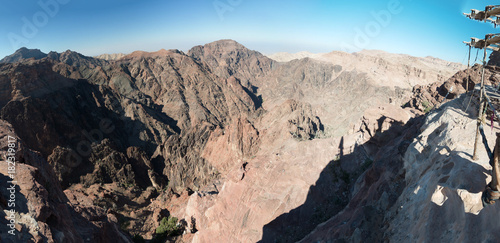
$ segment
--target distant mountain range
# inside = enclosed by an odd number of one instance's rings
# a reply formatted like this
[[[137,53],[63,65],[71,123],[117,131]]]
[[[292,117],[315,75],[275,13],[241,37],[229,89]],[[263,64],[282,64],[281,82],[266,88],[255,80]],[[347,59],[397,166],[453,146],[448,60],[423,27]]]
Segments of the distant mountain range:
[[[108,60],[117,60],[125,56],[127,54],[120,53],[117,53],[113,54],[102,54],[94,57],[97,58],[106,60],[110,61]]]
[[[348,71],[354,70],[365,73],[369,76],[371,81],[376,85],[394,87],[410,88],[416,85],[426,85],[438,81],[443,81],[457,70],[465,68],[464,65],[447,61],[429,56],[424,58],[414,57],[403,54],[394,54],[376,50],[364,50],[352,54],[343,52],[335,51],[328,53],[311,53],[306,51],[295,53],[290,53],[282,52],[268,55],[269,58],[278,62],[287,62],[307,58],[330,63],[339,66],[335,67]],[[10,63],[32,58],[36,60],[46,57],[48,55],[37,49],[33,49],[21,48],[13,54],[2,59],[0,63]],[[142,55],[159,55],[164,54],[167,50],[159,50],[161,51],[151,53],[139,51],[129,54],[118,53],[114,54],[102,54],[94,57],[96,58],[111,61],[118,60],[129,55],[135,56]]]
[[[351,200],[358,190],[367,191],[370,181],[381,180],[383,185],[391,185],[379,173],[387,168],[390,180],[397,175],[407,145],[392,142],[412,140],[417,135],[418,127],[405,124],[423,116],[426,108],[439,104],[451,86],[455,87],[452,97],[464,92],[462,65],[428,57],[420,58],[377,51],[365,51],[351,54],[338,52],[323,54],[278,54],[268,57],[233,40],[222,40],[191,48],[187,53],[178,50],[138,51],[128,54],[105,54],[92,58],[73,51],[43,53],[39,50],[22,48],[0,60],[0,143],[6,145],[9,135],[20,141],[18,158],[19,194],[23,224],[16,232],[23,239],[60,242],[132,242],[132,237],[183,242],[243,242],[272,241],[295,242],[305,237],[327,219],[342,216],[345,208],[359,202]],[[161,218],[178,217],[185,233],[157,234]],[[355,212],[360,224],[376,214],[367,206]],[[9,239],[7,223],[2,217],[0,224],[0,239]],[[0,207],[6,209],[7,194],[0,190]],[[334,233],[348,238],[354,233],[350,229]],[[374,190],[367,194],[379,199],[384,191]],[[0,167],[0,177],[7,179],[7,167]],[[0,188],[6,188],[6,180],[0,180]],[[373,243],[383,240],[372,236]],[[357,227],[353,222],[345,227]],[[388,201],[395,201],[390,193]]]
[[[292,54],[283,52],[269,55],[270,58],[279,62],[287,62],[298,59],[307,58],[323,61],[342,66],[346,70],[350,71],[355,70],[366,73],[377,85],[394,87],[395,86],[410,88],[418,84],[425,85],[438,81],[444,81],[457,70],[467,68],[464,65],[432,57],[419,58],[403,54],[394,54],[376,50],[363,50],[363,51],[350,54],[343,52],[335,51],[328,53],[319,53],[301,52]]]

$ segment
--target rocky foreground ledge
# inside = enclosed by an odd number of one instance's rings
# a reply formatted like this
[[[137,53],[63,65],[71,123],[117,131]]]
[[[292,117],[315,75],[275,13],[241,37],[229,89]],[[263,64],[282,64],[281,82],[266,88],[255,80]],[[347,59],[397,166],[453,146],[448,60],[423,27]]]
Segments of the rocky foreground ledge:
[[[465,110],[470,96],[463,95],[445,104],[440,108],[427,115],[423,124],[401,159],[404,164],[390,163],[398,159],[387,156],[381,160],[375,161],[374,166],[360,178],[355,186],[355,195],[345,210],[319,226],[301,242],[328,242],[334,239],[344,239],[354,242],[360,242],[364,239],[377,239],[381,241],[402,242],[495,242],[500,236],[500,225],[498,221],[500,206],[494,205],[483,207],[481,201],[481,192],[491,180],[491,168],[487,154],[482,143],[479,148],[479,158],[476,162],[472,160],[473,147],[475,136],[477,109],[470,106],[467,113]],[[484,130],[491,148],[495,143],[495,135],[500,129],[496,124],[493,129]],[[397,148],[386,150],[389,154]],[[386,166],[383,170],[380,165]]]

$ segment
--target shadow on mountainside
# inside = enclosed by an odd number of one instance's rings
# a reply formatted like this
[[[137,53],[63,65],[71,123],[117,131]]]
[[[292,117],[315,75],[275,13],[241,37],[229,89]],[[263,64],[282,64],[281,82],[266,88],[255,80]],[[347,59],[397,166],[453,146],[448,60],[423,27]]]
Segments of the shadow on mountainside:
[[[500,228],[498,222],[498,216],[500,212],[500,205],[497,203],[483,208],[477,215],[473,213],[465,212],[463,200],[459,194],[451,188],[443,191],[447,199],[442,205],[431,203],[421,217],[425,217],[426,226],[422,228],[419,240],[426,242],[432,242],[436,239],[453,239],[452,242],[497,242],[500,237]],[[458,226],[459,230],[456,230]]]
[[[26,234],[21,234],[18,228],[13,228],[15,236],[8,233],[12,229],[9,224],[11,215],[10,210],[13,210],[17,213],[29,214],[28,205],[28,201],[23,194],[19,193],[20,189],[19,185],[15,185],[15,190],[13,195],[11,190],[10,192],[8,189],[12,184],[9,183],[13,180],[8,176],[0,173],[0,210],[0,230],[0,237],[2,241],[7,243],[12,242],[19,242],[19,238],[26,237]],[[4,160],[0,163],[6,163]],[[23,239],[27,241],[29,239]]]
[[[328,220],[346,208],[349,203],[351,207],[357,207],[360,196],[358,192],[363,186],[370,185],[378,180],[382,175],[387,177],[383,188],[377,189],[378,195],[373,194],[374,197],[381,197],[382,191],[388,191],[386,201],[391,205],[396,201],[404,186],[404,171],[402,171],[404,153],[419,130],[423,120],[423,116],[409,120],[405,125],[394,122],[386,132],[377,132],[367,143],[355,147],[353,153],[343,154],[342,148],[339,157],[329,162],[314,185],[310,187],[306,200],[304,204],[278,217],[271,222],[264,226],[262,242],[294,242],[302,239],[311,232],[320,224]],[[363,213],[364,223],[376,224],[380,223],[379,217],[384,215],[366,206]],[[365,146],[369,146],[371,151],[377,151],[372,154],[366,153]],[[381,239],[374,235],[364,239]],[[351,222],[353,225],[362,223],[361,221]],[[339,143],[342,147],[343,140]],[[363,194],[362,198],[367,197]]]
[[[472,161],[472,155],[456,148],[452,149],[445,144],[456,144],[455,140],[448,140],[455,135],[448,133],[453,129],[457,128],[457,124],[464,125],[463,121],[457,121],[456,117],[464,116],[469,118],[466,123],[475,127],[474,119],[477,114],[477,110],[472,110],[468,113],[464,112],[468,99],[460,98],[445,105],[447,111],[438,113],[428,119],[430,125],[422,128],[422,141],[417,141],[421,150],[412,145],[407,152],[407,165],[411,166],[406,173],[406,177],[409,184],[402,197],[388,215],[390,227],[385,229],[385,236],[384,241],[389,241],[432,242],[437,239],[448,242],[496,242],[499,236],[499,226],[497,218],[500,208],[498,204],[482,207],[480,199],[474,196],[479,196],[484,189],[491,171],[482,166],[486,161]],[[479,149],[484,154],[484,144],[479,144]],[[495,144],[489,143],[491,150]],[[312,240],[311,236],[306,240]],[[443,118],[447,120],[439,120]]]
[[[463,241],[464,237],[472,242],[494,239],[486,235],[480,237],[472,231],[480,232],[486,225],[499,225],[490,220],[486,215],[498,212],[498,205],[485,208],[479,213],[479,217],[464,210],[464,203],[456,191],[464,190],[470,193],[480,193],[484,188],[486,181],[486,176],[489,172],[479,165],[470,162],[471,155],[460,151],[452,151],[446,146],[439,146],[440,142],[449,134],[445,131],[450,128],[444,123],[435,127],[432,133],[422,137],[427,140],[421,142],[428,146],[419,152],[411,152],[416,155],[415,161],[424,161],[431,158],[433,162],[428,166],[410,174],[405,170],[403,157],[407,153],[408,147],[415,137],[420,135],[425,116],[421,116],[411,120],[404,126],[396,124],[380,136],[396,136],[389,140],[385,139],[377,140],[378,135],[371,139],[368,143],[379,141],[377,153],[372,157],[374,162],[363,174],[349,184],[347,191],[318,191],[317,187],[322,184],[327,168],[321,174],[316,186],[311,187],[305,204],[277,218],[272,222],[264,227],[264,234],[262,242],[288,242],[292,241],[309,242],[351,242],[388,242],[395,228],[408,226],[401,226],[399,221],[392,222],[402,208],[394,205],[398,200],[407,186],[406,176],[420,178],[426,173],[431,173],[436,176],[433,180],[436,184],[445,188],[443,192],[448,199],[442,206],[430,202],[430,211],[423,211],[417,217],[421,217],[421,224],[425,223],[425,227],[418,229],[433,233],[417,232],[427,241],[431,241],[444,234],[456,234],[455,241]],[[342,209],[334,211],[335,204],[320,205],[314,195],[316,194],[331,195],[348,192],[347,205]],[[306,207],[321,207],[328,220],[321,222],[306,214],[298,214]],[[465,106],[458,101],[448,103],[444,109],[472,118],[477,111],[464,112]],[[450,116],[447,112],[432,112],[426,122],[437,124],[441,116]],[[458,219],[463,223],[464,218],[468,219],[463,232],[454,230],[458,225],[451,223]],[[409,222],[402,213],[399,219],[411,225],[420,222]],[[399,229],[399,233],[406,237],[404,230]],[[481,226],[467,223],[474,222]],[[299,223],[294,224],[293,218]],[[290,231],[294,235],[287,235]],[[470,175],[476,175],[472,179]],[[353,154],[359,152],[355,150]],[[317,226],[312,225],[317,222]],[[467,229],[468,233],[464,234]]]
[[[103,170],[112,170],[103,172],[102,182],[110,183],[118,170],[125,167],[127,163],[126,153],[128,147],[136,147],[151,156],[158,145],[154,141],[158,142],[164,131],[168,136],[181,133],[181,129],[177,126],[177,121],[162,112],[162,107],[150,102],[145,102],[150,98],[141,94],[136,101],[123,97],[107,86],[93,84],[86,80],[67,78],[50,69],[42,78],[50,77],[52,82],[63,81],[71,84],[63,87],[48,87],[44,92],[40,92],[22,99],[12,100],[1,107],[0,118],[11,123],[15,131],[28,147],[36,151],[40,151],[45,159],[49,160],[49,156],[53,155],[53,164],[61,165],[61,182],[64,189],[72,184],[81,182],[81,176],[92,173],[95,169],[94,163],[102,163]],[[151,183],[146,174],[132,168],[136,175],[135,180],[146,189]],[[155,160],[153,167],[154,171],[161,175],[165,166]],[[56,157],[54,151],[58,148],[63,151]],[[66,156],[66,150],[73,151],[73,156]],[[111,158],[108,154],[115,153],[121,156]],[[128,113],[134,113],[134,119],[124,115]],[[120,177],[133,177],[127,174]],[[106,165],[103,158],[108,158]]]

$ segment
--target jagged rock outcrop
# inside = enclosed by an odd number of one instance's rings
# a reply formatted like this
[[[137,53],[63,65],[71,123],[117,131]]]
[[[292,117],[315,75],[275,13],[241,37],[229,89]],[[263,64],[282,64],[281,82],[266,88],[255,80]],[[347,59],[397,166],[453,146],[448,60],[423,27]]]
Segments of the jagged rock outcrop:
[[[230,76],[234,76],[240,80],[246,88],[251,89],[253,85],[259,87],[261,83],[258,82],[259,78],[263,78],[273,69],[275,62],[258,52],[250,50],[233,40],[221,40],[201,46],[194,47],[188,52],[188,56],[192,56],[195,60],[204,62],[209,66],[213,73],[222,78],[229,78]]]
[[[245,118],[241,118],[233,121],[229,126],[224,129],[218,128],[212,133],[202,153],[202,157],[206,159],[210,164],[214,166],[221,175],[225,175],[236,165],[242,166],[246,161],[250,159],[255,155],[259,148],[260,142],[260,132]]]
[[[270,135],[275,138],[288,138],[291,136],[298,140],[311,140],[324,135],[324,125],[318,116],[314,113],[310,104],[297,101],[297,100],[290,99],[285,101],[280,105],[270,110],[269,113],[265,114],[259,122],[259,126]]]
[[[426,85],[417,85],[413,87],[413,94],[411,100],[404,106],[415,108],[421,111],[427,112],[434,108],[438,107],[447,101],[451,100],[468,91],[472,91],[476,85],[480,84],[483,69],[481,65],[475,65],[469,69],[462,70],[453,75],[451,78],[444,82],[436,82]],[[500,76],[493,66],[487,66],[485,70],[485,79],[484,81],[485,85],[497,85],[500,81]]]
[[[0,239],[4,242],[82,242],[86,241],[99,242],[129,242],[130,238],[118,230],[114,216],[107,214],[105,210],[92,204],[80,205],[68,199],[68,195],[63,192],[51,167],[41,154],[26,147],[22,140],[16,135],[12,126],[4,120],[0,120],[0,142],[2,146],[2,157],[6,156],[8,140],[15,141],[16,159],[14,178],[17,183],[15,187],[15,196],[12,200],[11,193],[7,189],[12,178],[9,178],[9,164],[5,162],[0,163],[1,191],[1,197],[15,203],[15,207],[10,207],[10,204],[0,204],[2,210]],[[11,216],[10,209],[14,210],[16,226],[14,230],[14,236],[8,233],[9,229],[7,217]]]

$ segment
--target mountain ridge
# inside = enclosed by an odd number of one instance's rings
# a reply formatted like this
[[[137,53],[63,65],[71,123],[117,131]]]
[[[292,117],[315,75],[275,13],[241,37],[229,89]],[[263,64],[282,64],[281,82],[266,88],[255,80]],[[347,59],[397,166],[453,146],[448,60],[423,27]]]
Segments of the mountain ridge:
[[[21,61],[26,59],[33,58],[36,60],[43,58],[47,56],[47,54],[42,52],[38,49],[29,49],[25,47],[21,47],[21,48],[17,50],[12,54],[7,56],[0,60],[0,63],[9,63]]]
[[[379,50],[363,50],[359,52],[351,53],[336,51],[325,53],[314,53],[300,52],[295,54],[285,53],[280,53],[268,56],[273,60],[287,62],[295,59],[308,58],[330,63],[341,66],[345,70],[357,70],[368,74],[373,84],[380,86],[387,86],[393,88],[397,86],[401,88],[411,88],[416,85],[427,85],[437,80],[444,81],[448,77],[454,74],[457,70],[466,68],[464,65],[447,61],[432,57],[415,57],[405,54],[394,54]]]
[[[45,164],[60,184],[55,191],[48,191],[48,198],[59,190],[64,192],[69,210],[92,211],[96,214],[83,214],[79,219],[94,225],[92,236],[59,223],[63,216],[53,212],[60,205],[49,200],[36,205],[48,209],[54,217],[40,217],[31,219],[46,227],[24,235],[38,234],[53,240],[52,230],[74,235],[74,242],[89,237],[99,243],[112,236],[126,243],[135,233],[149,240],[157,236],[154,231],[163,217],[174,216],[184,221],[186,234],[174,239],[197,242],[227,241],[231,242],[258,241],[267,236],[287,237],[279,223],[266,226],[270,221],[284,222],[280,216],[298,207],[307,199],[309,190],[327,167],[329,185],[318,183],[319,188],[327,189],[322,194],[312,193],[315,198],[324,203],[318,209],[325,209],[324,217],[319,217],[308,209],[298,214],[311,230],[324,219],[339,213],[350,200],[350,187],[368,166],[366,162],[398,132],[383,134],[394,124],[404,123],[414,116],[422,115],[422,97],[443,98],[435,93],[414,97],[413,89],[397,87],[390,89],[375,85],[368,74],[323,61],[308,58],[284,63],[277,62],[232,40],[222,40],[191,48],[187,53],[174,50],[151,52],[140,52],[112,61],[88,57],[75,52],[51,53],[39,60],[21,59],[17,62],[0,64],[0,83],[5,89],[0,95],[0,117],[13,129],[24,145],[40,154],[40,163]],[[438,79],[432,89],[446,89],[450,84],[460,80],[459,75],[445,86]],[[51,187],[44,179],[25,175],[45,188]],[[298,229],[290,238],[301,240],[308,233]],[[37,200],[25,189],[20,190],[29,200]],[[401,108],[410,99],[415,99],[408,108]],[[334,195],[343,195],[333,201]],[[41,215],[35,211],[31,215]]]

